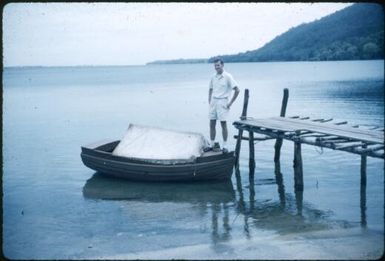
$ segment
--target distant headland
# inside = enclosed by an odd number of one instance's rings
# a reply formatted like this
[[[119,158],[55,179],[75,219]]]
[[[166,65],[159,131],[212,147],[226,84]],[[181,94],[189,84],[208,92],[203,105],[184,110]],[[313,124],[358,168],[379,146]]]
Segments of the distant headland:
[[[203,59],[185,59],[167,60],[160,60],[147,63],[148,65],[151,64],[186,64],[203,63],[208,63],[208,59],[206,58],[207,59],[201,58]]]
[[[216,58],[220,57],[226,62],[257,62],[280,61],[318,61],[341,60],[357,60],[384,59],[384,10],[381,4],[373,3],[357,3],[348,7],[315,21],[297,26],[278,36],[259,49],[228,55],[219,55],[205,59],[187,59],[165,60],[154,61],[146,64],[175,64],[206,63],[211,62]]]

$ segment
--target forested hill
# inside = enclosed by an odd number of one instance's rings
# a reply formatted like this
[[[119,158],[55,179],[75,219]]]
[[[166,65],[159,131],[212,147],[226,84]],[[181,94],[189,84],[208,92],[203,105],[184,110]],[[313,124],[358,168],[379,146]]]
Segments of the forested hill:
[[[384,12],[383,8],[380,4],[370,3],[357,3],[330,15],[322,18],[313,22],[300,25],[280,35],[259,49],[245,52],[233,55],[220,55],[209,59],[210,63],[215,57],[220,57],[226,62],[247,62],[270,61],[307,61],[330,60],[349,60],[372,59],[384,59]]]

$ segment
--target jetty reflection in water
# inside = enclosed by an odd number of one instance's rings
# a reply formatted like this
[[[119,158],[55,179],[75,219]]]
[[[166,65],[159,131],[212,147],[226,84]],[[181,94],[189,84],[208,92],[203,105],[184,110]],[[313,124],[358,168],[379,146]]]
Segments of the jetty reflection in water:
[[[279,201],[262,200],[258,200],[258,194],[256,197],[255,189],[252,184],[260,184],[261,181],[255,183],[254,175],[249,175],[249,183],[248,190],[249,198],[245,199],[244,194],[240,172],[236,168],[235,173],[237,186],[237,190],[239,194],[239,198],[237,204],[237,211],[244,216],[244,233],[247,239],[251,237],[251,225],[258,229],[275,231],[282,234],[320,230],[329,228],[331,224],[329,224],[327,219],[331,212],[323,211],[314,208],[309,204],[303,204],[303,191],[295,191],[295,197],[289,194],[285,194],[285,189],[281,172],[277,163],[275,171],[275,178],[274,182],[278,185]],[[269,184],[271,184],[269,179]]]
[[[91,199],[133,201],[147,203],[168,202],[189,204],[200,213],[205,213],[209,215],[211,224],[210,238],[215,249],[225,242],[231,240],[231,233],[241,233],[247,238],[251,238],[255,230],[266,230],[283,234],[289,233],[322,230],[337,226],[352,226],[345,221],[327,220],[331,213],[313,208],[310,204],[303,203],[303,191],[295,191],[295,196],[286,193],[279,162],[275,166],[275,178],[269,180],[269,184],[276,184],[278,189],[279,201],[259,200],[255,192],[255,184],[262,185],[260,179],[255,182],[254,175],[249,175],[249,186],[243,186],[239,170],[235,170],[236,189],[234,190],[232,182],[178,183],[157,183],[137,182],[107,177],[97,173],[87,181],[83,189],[83,197]]]

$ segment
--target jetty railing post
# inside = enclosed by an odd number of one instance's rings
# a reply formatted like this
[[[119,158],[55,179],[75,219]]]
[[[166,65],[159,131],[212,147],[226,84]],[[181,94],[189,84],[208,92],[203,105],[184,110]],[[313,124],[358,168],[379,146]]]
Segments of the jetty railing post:
[[[366,227],[367,224],[366,219],[366,191],[367,177],[366,173],[367,157],[365,154],[362,154],[361,157],[361,169],[360,174],[361,174],[360,198],[361,218],[361,226]],[[367,146],[368,145],[364,144],[362,146],[363,149],[367,148]]]
[[[299,137],[300,131],[296,131],[296,137],[294,143],[294,172],[295,190],[303,191],[304,186],[303,179],[303,167],[302,163],[301,146],[300,138]]]
[[[289,95],[289,91],[286,87],[284,90],[284,91],[281,108],[280,117],[285,117],[288,100]],[[275,149],[274,162],[278,162],[280,158],[280,152],[283,141],[283,139],[281,138],[277,138],[276,140],[275,147],[274,145]]]
[[[243,134],[243,130],[239,129],[236,145],[235,152],[235,167],[238,168],[239,166],[239,157],[241,145],[242,136]],[[242,120],[246,119],[247,113],[248,102],[249,96],[249,90],[247,89],[245,89],[244,97],[244,101],[242,113],[240,118]]]

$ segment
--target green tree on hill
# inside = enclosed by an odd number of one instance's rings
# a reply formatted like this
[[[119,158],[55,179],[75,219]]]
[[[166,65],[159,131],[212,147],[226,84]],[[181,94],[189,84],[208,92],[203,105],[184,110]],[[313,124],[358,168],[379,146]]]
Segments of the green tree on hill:
[[[302,61],[339,60],[376,59],[384,59],[384,12],[383,8],[380,4],[370,3],[358,3],[323,18],[310,23],[299,25],[278,36],[260,49],[245,52],[234,55],[220,55],[221,58],[228,62],[247,62],[270,61]],[[209,59],[211,61],[218,56],[216,56]]]

